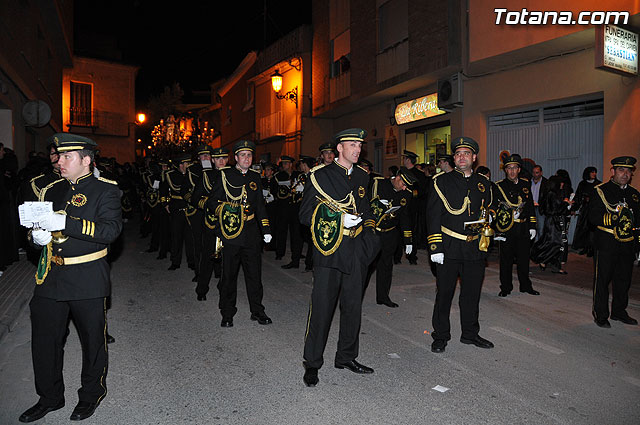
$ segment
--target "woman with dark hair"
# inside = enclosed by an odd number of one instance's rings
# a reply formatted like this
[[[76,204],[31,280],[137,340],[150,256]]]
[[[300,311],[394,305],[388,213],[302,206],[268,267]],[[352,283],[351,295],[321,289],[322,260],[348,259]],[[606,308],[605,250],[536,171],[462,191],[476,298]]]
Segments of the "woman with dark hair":
[[[578,217],[572,247],[581,255],[593,256],[593,231],[588,222],[588,207],[589,201],[595,192],[595,186],[601,183],[597,178],[597,168],[589,166],[583,172],[582,180],[578,185],[575,197],[575,203],[572,208],[572,211],[577,211]]]
[[[568,242],[567,237],[569,221],[567,215],[572,202],[564,196],[565,192],[564,187],[565,182],[562,177],[555,175],[548,179],[548,190],[545,195],[544,202],[544,214],[545,218],[542,236],[536,242],[531,249],[531,260],[539,265],[542,270],[545,270],[547,266],[551,267],[554,273],[567,274],[563,267],[567,260],[568,248]]]

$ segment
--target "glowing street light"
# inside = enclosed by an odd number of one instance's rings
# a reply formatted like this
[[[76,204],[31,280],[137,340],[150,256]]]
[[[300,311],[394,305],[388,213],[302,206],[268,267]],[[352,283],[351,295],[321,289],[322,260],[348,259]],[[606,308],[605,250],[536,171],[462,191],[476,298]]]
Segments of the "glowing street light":
[[[281,90],[282,86],[282,77],[278,70],[276,70],[274,74],[271,77],[272,86],[273,90],[277,93]]]
[[[146,120],[146,115],[143,113],[138,113],[137,116],[137,122],[140,124],[144,123]]]

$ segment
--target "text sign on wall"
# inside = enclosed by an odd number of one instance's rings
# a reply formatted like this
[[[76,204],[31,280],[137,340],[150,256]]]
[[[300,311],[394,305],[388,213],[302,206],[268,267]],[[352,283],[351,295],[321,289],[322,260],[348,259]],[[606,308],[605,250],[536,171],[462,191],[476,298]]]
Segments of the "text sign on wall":
[[[419,120],[446,113],[446,111],[440,110],[437,106],[438,102],[437,97],[437,92],[429,95],[399,104],[395,110],[395,119],[398,124],[403,124]]]
[[[596,51],[595,66],[599,68],[603,68],[626,74],[638,75],[638,34],[622,28],[612,25],[602,25],[596,32]]]

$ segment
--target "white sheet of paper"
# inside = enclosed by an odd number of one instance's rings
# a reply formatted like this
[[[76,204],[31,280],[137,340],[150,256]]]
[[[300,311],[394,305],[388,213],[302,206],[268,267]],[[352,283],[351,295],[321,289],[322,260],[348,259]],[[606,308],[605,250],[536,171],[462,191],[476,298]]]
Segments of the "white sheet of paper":
[[[19,213],[20,223],[22,226],[32,228],[34,224],[39,222],[41,218],[48,214],[53,212],[52,202],[48,201],[28,201],[19,206]]]
[[[431,389],[441,392],[442,393],[443,393],[449,390],[449,388],[441,386],[442,385],[436,385],[436,386]]]
[[[289,187],[291,186],[291,182],[287,180],[288,181],[278,181],[278,185],[281,185]]]
[[[160,181],[156,180],[154,180],[152,187],[152,188],[156,190],[159,189],[160,183]]]

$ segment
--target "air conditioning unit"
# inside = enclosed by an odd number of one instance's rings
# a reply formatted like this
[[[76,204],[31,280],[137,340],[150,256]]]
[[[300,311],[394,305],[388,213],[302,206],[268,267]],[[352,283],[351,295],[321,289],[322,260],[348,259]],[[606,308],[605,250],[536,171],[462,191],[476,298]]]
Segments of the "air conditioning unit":
[[[438,80],[438,108],[442,110],[450,111],[456,107],[462,106],[463,104],[462,77],[460,73],[457,73],[446,79]]]

